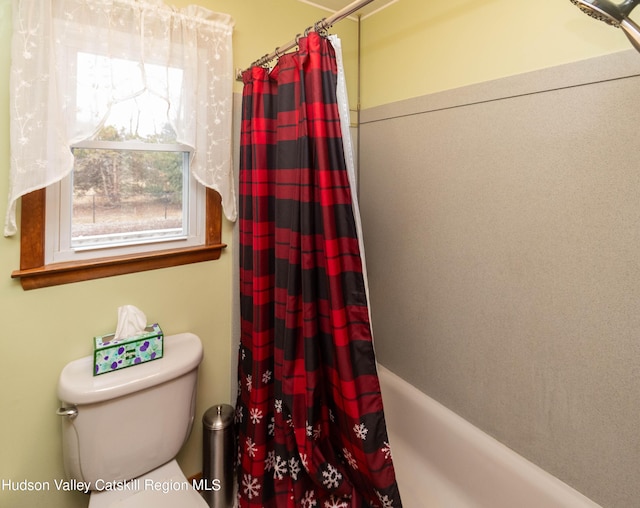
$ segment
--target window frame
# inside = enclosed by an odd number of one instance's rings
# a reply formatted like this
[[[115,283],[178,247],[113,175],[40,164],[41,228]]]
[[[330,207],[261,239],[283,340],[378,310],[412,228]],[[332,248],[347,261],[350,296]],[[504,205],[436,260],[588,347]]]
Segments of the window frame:
[[[222,242],[222,208],[220,195],[214,189],[206,188],[205,205],[205,238],[204,245],[195,247],[168,249],[148,253],[114,256],[82,261],[45,264],[46,189],[39,189],[21,197],[20,242],[20,269],[12,272],[11,277],[19,279],[24,290],[28,290],[76,282],[163,268],[219,259],[222,251],[227,245]]]
[[[187,206],[183,208],[183,218],[186,217],[186,235],[154,239],[150,241],[132,242],[125,244],[102,244],[97,246],[81,247],[76,250],[71,244],[71,237],[64,239],[61,226],[71,225],[73,211],[73,171],[62,180],[53,184],[47,188],[47,214],[45,263],[54,263],[81,260],[87,260],[129,254],[140,254],[173,248],[176,243],[182,243],[186,246],[199,246],[204,244],[205,202],[205,187],[196,180],[189,167],[190,148],[179,143],[171,144],[136,142],[127,141],[121,142],[88,140],[75,144],[71,148],[90,149],[104,149],[118,151],[140,151],[144,152],[167,151],[182,153],[183,163],[183,198],[185,193]]]

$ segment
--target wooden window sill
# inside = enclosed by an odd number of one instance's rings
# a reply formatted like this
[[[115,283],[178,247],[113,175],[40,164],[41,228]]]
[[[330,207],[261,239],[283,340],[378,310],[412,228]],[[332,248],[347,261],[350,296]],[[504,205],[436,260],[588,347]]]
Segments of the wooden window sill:
[[[122,256],[103,258],[96,261],[77,263],[79,262],[51,264],[38,268],[15,271],[10,275],[14,278],[20,278],[23,289],[27,290],[69,283],[132,273],[211,260],[219,259],[222,249],[226,247],[225,243],[211,246],[173,250],[159,251],[143,256]]]
[[[44,265],[45,190],[35,191],[22,197],[21,238],[21,258],[20,269],[13,272],[10,277],[20,279],[23,289],[27,290],[150,270],[219,259],[226,244],[221,242],[221,230],[222,214],[220,196],[213,190],[207,188],[206,207],[206,245],[183,249],[173,249],[137,255],[106,257],[88,261],[61,263]]]

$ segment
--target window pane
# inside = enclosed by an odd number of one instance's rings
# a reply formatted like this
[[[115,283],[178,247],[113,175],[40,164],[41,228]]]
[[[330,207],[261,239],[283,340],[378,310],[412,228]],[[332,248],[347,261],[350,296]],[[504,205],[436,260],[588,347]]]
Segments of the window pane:
[[[146,62],[142,65],[138,61],[115,58],[91,53],[77,52],[76,122],[81,133],[91,132],[98,124],[113,127],[129,139],[145,139],[149,142],[156,142],[152,138],[166,134],[163,130],[168,122],[169,104],[179,104],[183,92],[182,87],[183,73],[181,69]]]
[[[71,247],[77,249],[166,240],[186,236],[186,195],[183,191],[188,157],[182,151],[153,151],[86,148],[74,148],[75,164],[73,174],[73,209],[71,229]]]

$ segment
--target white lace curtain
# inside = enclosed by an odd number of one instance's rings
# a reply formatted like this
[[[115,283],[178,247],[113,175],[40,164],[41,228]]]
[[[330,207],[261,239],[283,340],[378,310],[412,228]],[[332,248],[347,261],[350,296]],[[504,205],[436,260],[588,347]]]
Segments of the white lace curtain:
[[[151,97],[166,110],[168,120],[177,136],[177,141],[191,148],[190,170],[200,183],[220,192],[225,216],[235,221],[236,206],[231,159],[233,66],[232,59],[232,39],[233,21],[229,15],[212,12],[199,6],[178,9],[165,5],[159,0],[13,0],[13,24],[10,111],[11,157],[9,203],[5,224],[5,237],[16,233],[15,208],[20,196],[59,181],[71,171],[73,164],[71,145],[91,137],[98,132],[118,105],[144,95]],[[79,91],[77,73],[79,52],[93,57],[91,64],[101,78],[88,95]],[[123,72],[122,62],[137,63]]]

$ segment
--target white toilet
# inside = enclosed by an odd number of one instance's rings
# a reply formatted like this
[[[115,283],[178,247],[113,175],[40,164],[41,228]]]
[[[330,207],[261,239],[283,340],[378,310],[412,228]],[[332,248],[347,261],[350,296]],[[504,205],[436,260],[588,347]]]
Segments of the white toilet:
[[[89,501],[89,508],[192,508],[209,506],[182,473],[175,459],[190,433],[194,419],[197,372],[203,353],[201,341],[195,334],[185,333],[164,337],[164,353],[161,359],[93,377],[93,357],[81,358],[66,365],[59,378],[58,394],[63,406],[57,412],[63,416],[62,430],[64,466],[69,480],[81,490],[84,484],[90,483],[91,494]]]

